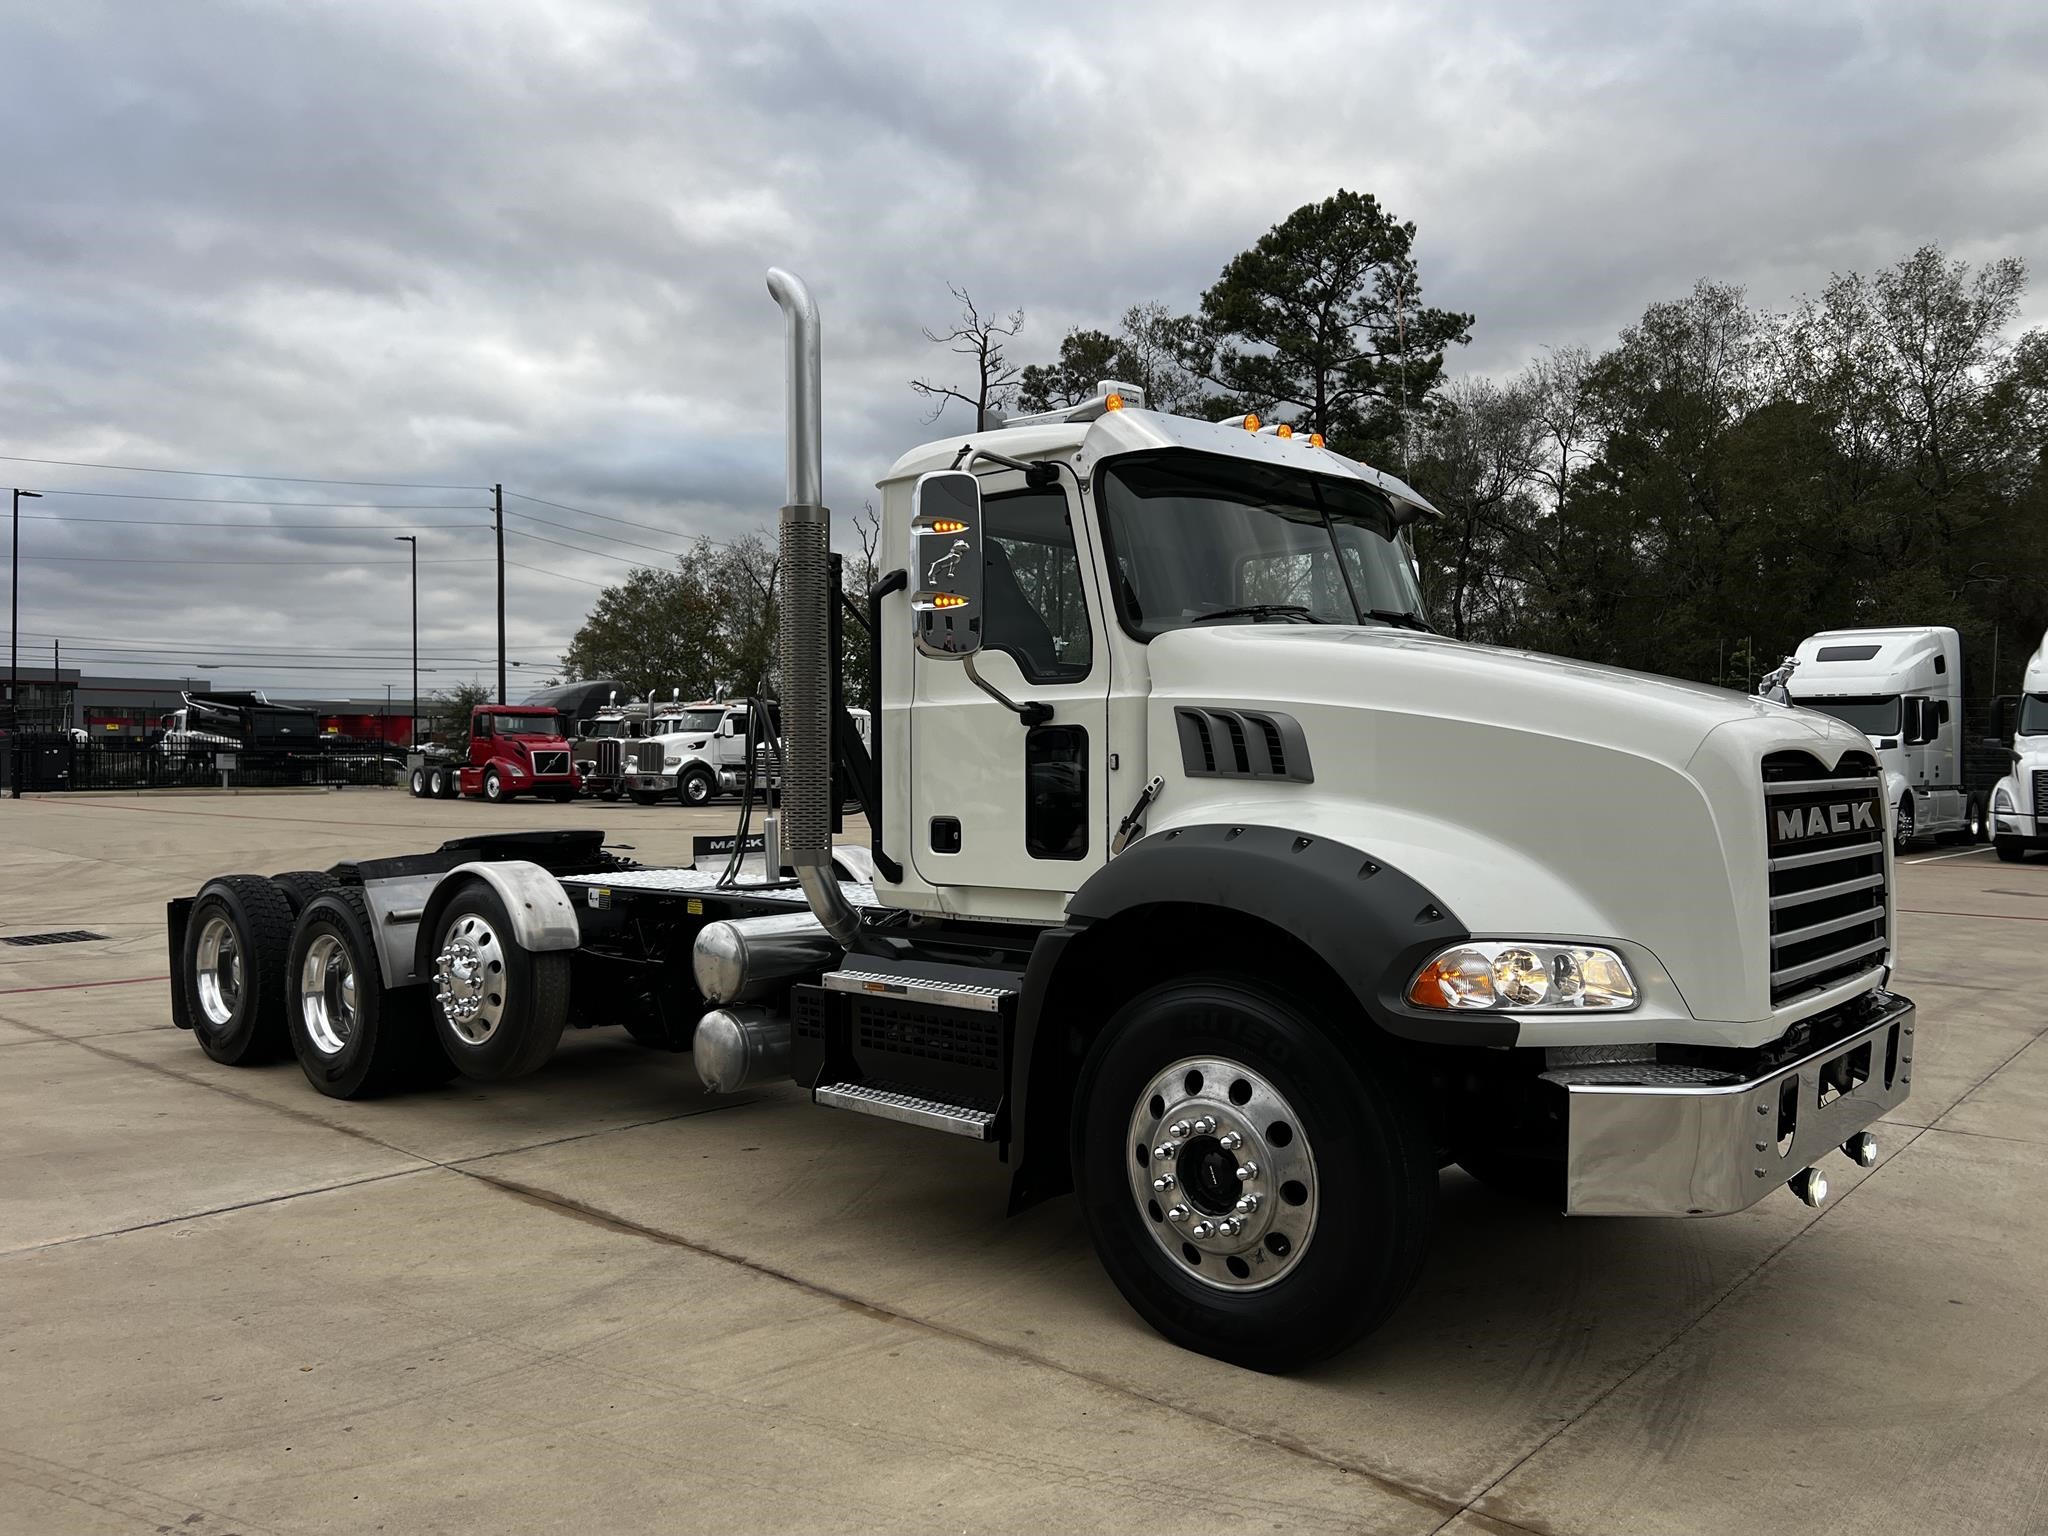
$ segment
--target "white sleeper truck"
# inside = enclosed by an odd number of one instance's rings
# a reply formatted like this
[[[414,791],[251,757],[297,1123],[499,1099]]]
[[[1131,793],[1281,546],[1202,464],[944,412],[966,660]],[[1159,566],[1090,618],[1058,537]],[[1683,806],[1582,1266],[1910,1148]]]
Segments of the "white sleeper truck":
[[[2048,849],[2048,634],[2025,668],[2022,696],[2008,704],[2003,700],[2001,724],[2009,723],[2012,734],[2011,771],[1995,785],[1992,802],[1992,837],[2000,860],[2017,863],[2031,850]]]
[[[883,576],[866,603],[879,713],[871,752],[838,697],[838,597],[822,490],[817,312],[800,280],[776,270],[768,286],[786,314],[790,396],[780,647],[781,801],[760,856],[698,868],[638,868],[603,851],[598,831],[480,837],[314,873],[222,877],[169,905],[175,1016],[222,1062],[290,1049],[320,1092],[354,1096],[455,1073],[502,1078],[539,1066],[567,1027],[622,1025],[646,1042],[687,1050],[713,1093],[793,1080],[814,1106],[986,1144],[1010,1164],[1013,1208],[1072,1190],[1103,1266],[1138,1314],[1173,1342],[1260,1370],[1292,1369],[1341,1349],[1388,1317],[1419,1274],[1445,1166],[1581,1215],[1683,1217],[1737,1213],[1783,1186],[1817,1204],[1831,1153],[1874,1162],[1873,1123],[1910,1092],[1915,1009],[1893,990],[1893,873],[1878,768],[1867,738],[1843,722],[1722,691],[1437,636],[1422,616],[1407,528],[1433,510],[1410,486],[1281,426],[1175,418],[1114,383],[1084,404],[915,448],[881,479]],[[869,847],[834,844],[836,768],[867,810]]]
[[[1901,849],[1918,836],[1982,840],[1992,785],[1973,780],[1965,735],[1963,660],[1959,632],[1947,626],[1899,626],[1822,632],[1800,642],[1786,687],[1792,704],[1839,718],[1867,736],[1884,780],[1884,802],[1892,837]]]

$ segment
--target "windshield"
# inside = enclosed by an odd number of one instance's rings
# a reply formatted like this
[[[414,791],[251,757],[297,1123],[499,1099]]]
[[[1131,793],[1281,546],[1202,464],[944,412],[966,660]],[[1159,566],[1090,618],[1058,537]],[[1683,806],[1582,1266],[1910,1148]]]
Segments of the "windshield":
[[[493,733],[503,736],[518,735],[553,736],[559,734],[559,719],[553,711],[513,714],[498,714],[486,717],[492,722],[490,729]]]
[[[1830,715],[1871,737],[1893,736],[1899,733],[1900,701],[1898,696],[1842,696],[1815,698],[1796,698],[1792,701],[1800,707]]]
[[[1101,503],[1117,573],[1116,604],[1127,631],[1142,639],[1197,623],[1281,621],[1353,624],[1380,622],[1425,627],[1412,562],[1387,498],[1369,486],[1262,464],[1181,451],[1117,460],[1104,471]]]
[[[629,733],[627,721],[621,719],[598,719],[588,723],[588,735],[593,738],[605,739],[626,737]]]
[[[717,731],[725,712],[721,709],[687,711],[673,715],[663,715],[656,720],[653,728],[656,732],[668,734],[689,733],[709,733]]]
[[[2018,734],[2027,735],[2048,734],[2048,693],[2031,693],[2023,696],[2019,711],[2016,729]]]

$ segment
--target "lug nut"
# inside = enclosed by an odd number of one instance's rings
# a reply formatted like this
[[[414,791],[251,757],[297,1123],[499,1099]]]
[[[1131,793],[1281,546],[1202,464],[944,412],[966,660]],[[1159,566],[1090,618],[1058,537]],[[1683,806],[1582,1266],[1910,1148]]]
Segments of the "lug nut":
[[[1817,1169],[1809,1167],[1793,1177],[1788,1186],[1793,1194],[1809,1207],[1818,1207],[1827,1198],[1829,1187],[1824,1175]]]
[[[1220,1148],[1225,1151],[1234,1151],[1243,1145],[1243,1136],[1238,1132],[1233,1130],[1220,1137],[1218,1143]]]
[[[1166,1174],[1154,1179],[1152,1187],[1159,1192],[1171,1191],[1176,1185],[1176,1177],[1171,1174]]]
[[[1192,1128],[1189,1122],[1184,1119],[1175,1122],[1168,1127],[1168,1135],[1177,1138],[1185,1138],[1191,1134]]]
[[[1193,1122],[1192,1128],[1195,1134],[1208,1135],[1213,1133],[1217,1127],[1217,1121],[1211,1116],[1204,1115]]]
[[[1842,1145],[1841,1150],[1853,1161],[1865,1168],[1873,1167],[1878,1158],[1878,1148],[1875,1136],[1867,1132],[1859,1132]]]
[[[1242,1223],[1233,1217],[1227,1217],[1218,1222],[1217,1229],[1220,1235],[1227,1237],[1237,1237],[1242,1230]]]
[[[1153,1153],[1154,1159],[1162,1162],[1171,1160],[1177,1156],[1180,1150],[1180,1144],[1175,1141],[1168,1141],[1154,1148]]]
[[[1235,1172],[1235,1177],[1242,1182],[1249,1182],[1257,1179],[1260,1171],[1256,1162],[1248,1161],[1238,1166]]]
[[[1175,1205],[1165,1213],[1168,1220],[1177,1224],[1186,1222],[1192,1213],[1189,1207],[1185,1205]]]
[[[1238,1214],[1248,1216],[1255,1213],[1261,1202],[1261,1197],[1256,1194],[1245,1194],[1236,1201],[1234,1208]]]
[[[1190,1230],[1192,1236],[1198,1239],[1206,1239],[1214,1235],[1217,1229],[1214,1223],[1208,1220],[1204,1220],[1195,1224]]]

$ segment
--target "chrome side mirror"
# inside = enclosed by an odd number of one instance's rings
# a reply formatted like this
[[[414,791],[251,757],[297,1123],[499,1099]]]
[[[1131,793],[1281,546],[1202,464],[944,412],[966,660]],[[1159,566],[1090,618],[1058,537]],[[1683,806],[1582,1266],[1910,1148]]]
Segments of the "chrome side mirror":
[[[910,562],[914,639],[919,652],[927,656],[962,660],[981,649],[983,608],[982,507],[979,480],[966,471],[937,471],[920,476],[913,489]]]

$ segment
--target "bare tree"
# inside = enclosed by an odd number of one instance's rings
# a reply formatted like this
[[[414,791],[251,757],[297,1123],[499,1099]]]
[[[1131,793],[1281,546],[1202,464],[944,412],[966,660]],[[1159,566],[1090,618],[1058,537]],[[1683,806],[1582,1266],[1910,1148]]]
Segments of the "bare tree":
[[[1022,330],[1025,312],[1020,308],[1003,317],[982,314],[965,288],[949,284],[949,291],[961,307],[958,322],[944,333],[924,328],[927,340],[971,361],[975,382],[961,388],[924,378],[912,379],[910,386],[915,393],[934,402],[926,422],[935,422],[949,401],[958,401],[976,411],[976,431],[988,428],[991,412],[1005,408],[1016,391],[1021,369],[1006,362],[1004,344]]]

